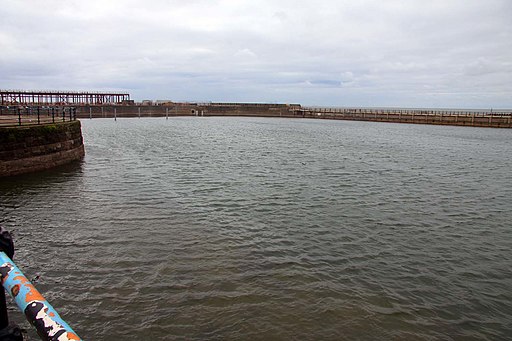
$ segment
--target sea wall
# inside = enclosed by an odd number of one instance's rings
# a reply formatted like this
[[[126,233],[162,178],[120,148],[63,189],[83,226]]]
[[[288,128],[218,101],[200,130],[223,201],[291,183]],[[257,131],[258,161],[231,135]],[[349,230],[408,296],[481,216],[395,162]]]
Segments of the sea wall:
[[[512,116],[510,113],[502,114],[494,114],[479,112],[449,111],[402,110],[394,110],[360,109],[355,109],[351,110],[343,109],[338,110],[326,108],[322,109],[305,109],[301,110],[304,118],[332,119],[343,120],[365,121],[398,123],[421,124],[446,125],[481,127],[504,128],[512,128]]]
[[[252,116],[281,117],[285,116],[292,117],[296,116],[291,108],[299,108],[299,105],[279,104],[235,103],[173,103],[164,105],[104,105],[82,106],[77,106],[77,118],[103,118],[126,117],[150,117],[183,116]]]
[[[403,110],[397,109],[348,109],[326,108],[312,108],[302,107],[297,104],[268,104],[246,103],[169,103],[161,105],[109,105],[81,106],[77,107],[77,117],[82,118],[146,117],[195,116],[239,116],[300,118],[346,120],[422,124],[449,125],[502,128],[512,128],[512,116],[511,112],[501,113],[495,113],[448,110],[444,111],[408,109]]]
[[[77,160],[80,160],[85,155],[80,121],[74,121],[59,123],[28,126],[12,127],[0,127],[0,176],[9,176],[38,171],[51,168]]]

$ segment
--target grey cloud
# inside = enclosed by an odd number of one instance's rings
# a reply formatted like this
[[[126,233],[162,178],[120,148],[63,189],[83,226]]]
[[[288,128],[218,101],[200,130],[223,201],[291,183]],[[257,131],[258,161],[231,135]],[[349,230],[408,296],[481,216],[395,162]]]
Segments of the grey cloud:
[[[136,99],[159,98],[195,100],[292,102],[321,105],[402,106],[512,107],[512,101],[507,93],[511,89],[512,27],[509,23],[512,6],[508,0],[463,0],[404,1],[350,0],[308,2],[287,0],[250,2],[246,1],[136,1],[26,1],[4,0],[0,9],[0,78],[6,88],[39,88],[100,90],[117,88],[130,91]]]

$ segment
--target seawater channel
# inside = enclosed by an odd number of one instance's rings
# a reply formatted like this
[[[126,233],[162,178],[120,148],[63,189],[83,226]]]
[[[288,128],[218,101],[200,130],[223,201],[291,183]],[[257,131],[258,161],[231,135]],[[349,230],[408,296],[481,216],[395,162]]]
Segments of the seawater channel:
[[[16,246],[15,261],[65,319],[85,340],[216,340],[237,339],[258,340],[449,339],[499,340],[512,339],[512,130],[439,126],[276,118],[180,117],[151,119],[81,120],[87,155],[83,162],[42,173],[0,180],[0,223],[14,234]],[[11,318],[31,330],[11,303]]]

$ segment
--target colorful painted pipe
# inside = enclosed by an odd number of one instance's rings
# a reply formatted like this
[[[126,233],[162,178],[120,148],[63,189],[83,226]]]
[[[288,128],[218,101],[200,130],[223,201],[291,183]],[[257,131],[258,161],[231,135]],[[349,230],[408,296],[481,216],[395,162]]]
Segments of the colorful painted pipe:
[[[36,289],[13,262],[4,252],[0,252],[0,273],[2,284],[5,289],[13,298],[20,309],[25,315],[27,319],[36,329],[38,334],[42,340],[55,341],[81,340],[68,324],[64,321],[55,310]]]

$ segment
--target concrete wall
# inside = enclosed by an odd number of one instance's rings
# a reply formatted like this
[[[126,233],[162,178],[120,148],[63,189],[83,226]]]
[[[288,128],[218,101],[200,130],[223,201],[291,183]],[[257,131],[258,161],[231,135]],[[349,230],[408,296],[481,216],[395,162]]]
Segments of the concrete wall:
[[[381,122],[423,124],[447,125],[481,127],[504,128],[512,128],[512,115],[491,115],[471,113],[441,112],[434,113],[392,112],[384,112],[377,110],[365,112],[339,112],[326,110],[322,111],[307,110],[303,112],[303,118],[331,119],[348,120]]]
[[[85,155],[80,121],[72,121],[72,122],[16,127],[4,127],[0,128],[0,176],[9,176],[38,171],[51,168],[77,160],[80,160]]]
[[[164,105],[129,105],[107,106],[87,106],[77,107],[77,117],[82,118],[144,117],[187,116],[243,116],[266,117],[283,117],[368,121],[403,123],[472,126],[479,127],[512,128],[512,115],[508,114],[502,115],[491,115],[483,113],[446,111],[397,110],[359,109],[303,108],[299,105],[275,104],[225,103],[173,103]]]
[[[290,110],[291,106],[284,104],[258,104],[226,103],[222,104],[178,103],[167,105],[124,105],[114,106],[110,105],[100,106],[81,106],[77,107],[77,118],[102,118],[125,117],[143,117],[188,116],[256,116],[279,117],[295,117],[294,113]]]

